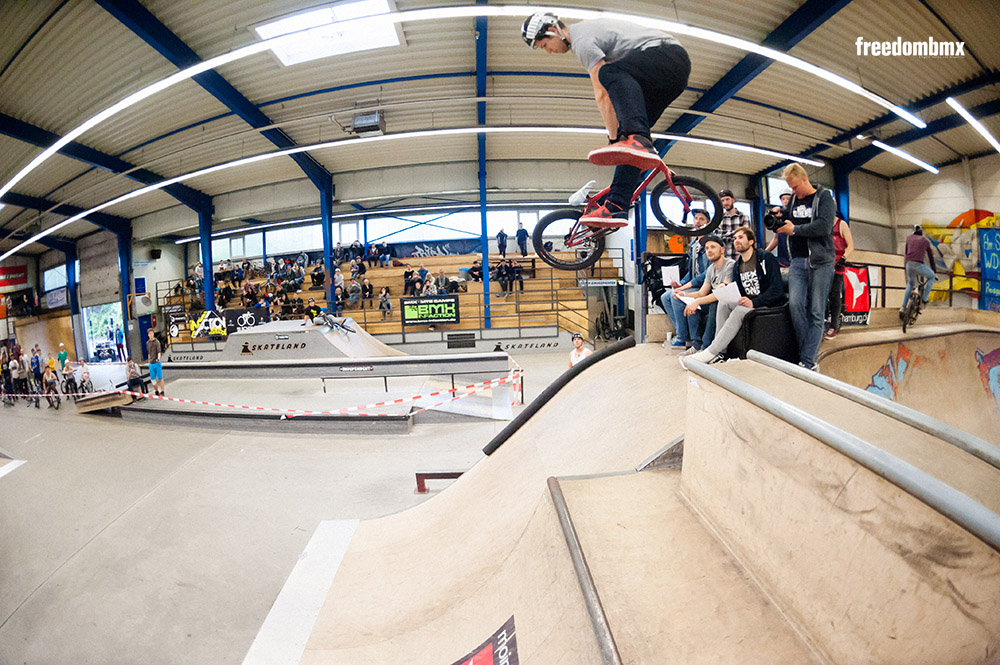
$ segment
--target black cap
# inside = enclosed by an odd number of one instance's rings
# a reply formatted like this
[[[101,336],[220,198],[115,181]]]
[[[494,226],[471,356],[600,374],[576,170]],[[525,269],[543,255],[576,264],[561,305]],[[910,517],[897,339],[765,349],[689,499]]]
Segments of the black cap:
[[[582,334],[578,332],[574,332],[571,336],[571,339],[581,338],[582,339],[583,338]]]
[[[719,197],[721,198],[726,197],[735,198],[732,191],[728,189],[724,189],[719,192]]]
[[[713,242],[724,248],[725,244],[720,236],[713,234],[701,238],[701,243],[703,247],[709,242]]]
[[[309,297],[308,300],[308,302],[315,302],[315,298],[313,297]]]

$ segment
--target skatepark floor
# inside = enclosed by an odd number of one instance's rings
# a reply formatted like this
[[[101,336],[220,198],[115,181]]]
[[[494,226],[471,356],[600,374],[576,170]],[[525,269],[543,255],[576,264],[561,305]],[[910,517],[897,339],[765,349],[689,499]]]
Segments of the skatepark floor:
[[[466,469],[482,458],[481,448],[507,424],[502,421],[415,425],[407,437],[272,435],[136,425],[100,415],[79,416],[65,401],[61,410],[27,408],[20,402],[1,414],[0,457],[13,459],[0,468],[0,502],[0,663],[59,664],[72,663],[240,663],[317,525],[324,520],[371,518],[414,507],[427,497],[415,494],[414,471],[429,469]],[[525,370],[525,399],[530,401],[566,368],[565,352],[514,355]],[[450,481],[430,481],[432,498]],[[168,383],[167,393],[184,397]]]

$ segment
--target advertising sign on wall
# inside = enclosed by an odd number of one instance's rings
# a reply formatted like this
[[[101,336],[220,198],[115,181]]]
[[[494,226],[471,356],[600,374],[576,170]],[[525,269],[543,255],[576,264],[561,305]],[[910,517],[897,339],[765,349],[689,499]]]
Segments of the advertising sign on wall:
[[[979,231],[981,284],[979,302],[979,309],[994,311],[1000,311],[1000,229],[988,228],[981,228]]]
[[[16,266],[0,267],[0,289],[11,290],[11,288],[15,289],[19,287],[23,287],[27,285],[28,271],[27,265],[14,265]]]
[[[403,325],[453,324],[460,322],[458,296],[435,296],[433,297],[411,298],[401,298],[401,310],[403,314]]]
[[[844,278],[844,291],[842,325],[869,325],[871,304],[869,275],[867,266],[846,265]]]

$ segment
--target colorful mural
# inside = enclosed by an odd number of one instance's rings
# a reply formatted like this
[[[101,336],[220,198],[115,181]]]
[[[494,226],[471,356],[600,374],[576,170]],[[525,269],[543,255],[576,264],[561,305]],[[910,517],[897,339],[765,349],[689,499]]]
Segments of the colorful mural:
[[[952,288],[958,291],[966,291],[971,295],[978,296],[980,285],[979,281],[980,265],[978,234],[978,229],[1000,227],[1000,214],[984,210],[970,209],[957,216],[946,226],[937,226],[927,219],[922,222],[926,235],[931,242],[936,258],[936,269],[941,272],[950,272],[954,274]],[[949,279],[945,279],[935,283],[931,297],[931,301],[947,301],[948,295]]]
[[[902,384],[907,370],[917,361],[917,355],[900,342],[895,354],[891,353],[883,366],[873,375],[870,383],[865,390],[890,400],[895,400]]]
[[[997,404],[1000,405],[1000,348],[997,348],[987,354],[977,348],[975,354],[976,360],[982,382],[985,390],[992,395]]]

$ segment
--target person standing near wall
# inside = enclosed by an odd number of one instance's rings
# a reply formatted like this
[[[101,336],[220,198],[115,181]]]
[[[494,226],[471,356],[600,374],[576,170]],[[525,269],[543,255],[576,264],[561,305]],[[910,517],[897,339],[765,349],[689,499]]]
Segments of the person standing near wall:
[[[829,298],[828,309],[830,325],[824,336],[827,340],[834,339],[840,330],[844,303],[844,282],[846,271],[846,259],[854,250],[853,238],[848,223],[838,215],[833,226],[833,241],[836,260],[835,265],[835,275]]]
[[[527,256],[527,250],[528,232],[523,228],[523,223],[519,223],[517,232],[516,233],[516,241],[520,252],[523,258]]]
[[[57,357],[59,364],[60,373],[64,369],[68,358],[68,353],[65,347],[64,343],[59,342],[59,349]]]
[[[496,237],[497,239],[498,251],[501,257],[501,258],[505,258],[507,249],[507,242],[508,236],[501,227]]]
[[[148,365],[150,380],[155,392],[156,396],[164,396],[164,384],[161,360],[162,348],[159,341],[156,339],[154,331],[151,328],[147,330],[148,337],[147,346]]]
[[[789,281],[789,308],[799,347],[800,365],[808,369],[817,370],[816,360],[824,332],[825,312],[834,275],[835,256],[833,247],[832,232],[836,208],[832,193],[821,185],[813,186],[801,164],[792,163],[783,170],[782,175],[794,196],[782,214],[786,222],[775,231],[788,235],[791,258]]]
[[[116,324],[115,329],[115,340],[118,359],[121,363],[127,361],[127,356],[124,345],[125,337],[124,333],[121,328],[120,325]]]

